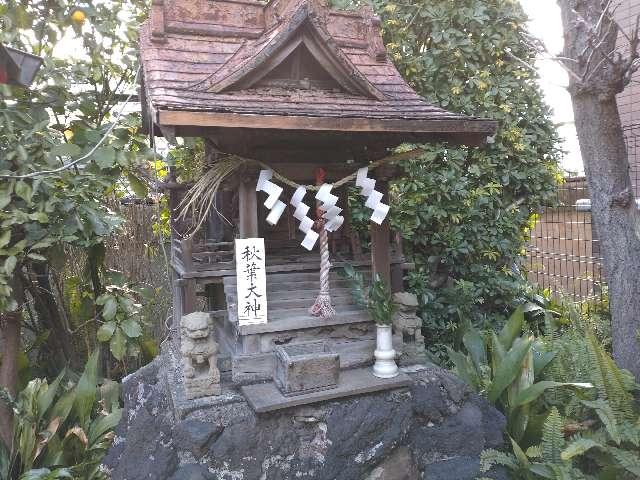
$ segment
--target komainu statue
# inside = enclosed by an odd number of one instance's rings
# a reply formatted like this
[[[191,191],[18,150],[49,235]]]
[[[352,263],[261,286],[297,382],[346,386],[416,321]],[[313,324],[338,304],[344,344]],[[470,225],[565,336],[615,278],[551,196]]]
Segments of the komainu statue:
[[[214,340],[209,324],[209,314],[202,312],[195,312],[181,317],[181,345],[180,350],[182,358],[182,365],[186,398],[191,399],[220,394],[220,375],[217,365],[218,344]]]
[[[422,323],[422,319],[417,315],[418,301],[416,295],[406,292],[398,292],[393,295],[393,299],[397,306],[393,321],[394,330],[402,339],[402,359],[403,363],[422,362],[426,359],[424,338],[421,331]]]

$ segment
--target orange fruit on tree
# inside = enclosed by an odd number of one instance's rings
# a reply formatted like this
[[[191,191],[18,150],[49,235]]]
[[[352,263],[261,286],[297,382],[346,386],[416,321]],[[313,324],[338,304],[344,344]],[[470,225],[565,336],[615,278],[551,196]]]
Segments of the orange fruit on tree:
[[[72,13],[71,17],[72,21],[78,24],[83,24],[86,18],[86,14],[82,11],[83,10],[77,9]]]

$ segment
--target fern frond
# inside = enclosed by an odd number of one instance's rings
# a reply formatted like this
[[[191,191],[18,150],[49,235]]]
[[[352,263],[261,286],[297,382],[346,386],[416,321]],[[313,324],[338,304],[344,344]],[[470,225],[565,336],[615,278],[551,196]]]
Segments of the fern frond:
[[[610,438],[618,445],[621,443],[621,435],[618,426],[618,422],[615,416],[615,414],[610,404],[605,399],[599,398],[592,401],[581,401],[584,405],[595,410],[597,414],[604,426]]]
[[[578,437],[573,439],[561,453],[561,460],[568,461],[574,458],[582,455],[586,452],[592,448],[603,447],[599,443],[589,438]]]
[[[607,450],[616,461],[619,465],[627,471],[635,475],[640,478],[640,455],[638,455],[638,452],[633,452],[614,447],[609,447]]]
[[[621,438],[623,442],[628,442],[636,447],[640,447],[640,424],[633,424],[629,422],[626,422],[620,426],[620,432]]]
[[[525,453],[526,453],[527,457],[532,458],[541,458],[543,454],[542,449],[540,445],[533,445],[529,447],[528,447]]]
[[[548,462],[554,464],[558,464],[562,463],[561,458],[561,453],[564,449],[565,445],[565,441],[563,435],[563,424],[562,419],[556,407],[553,406],[543,426],[543,430],[541,448],[542,446],[543,459]]]
[[[481,452],[480,457],[480,471],[484,473],[490,470],[494,465],[501,465],[516,470],[519,466],[517,460],[514,455],[493,449],[488,449]]]
[[[592,367],[591,372],[592,383],[596,386],[600,398],[608,401],[618,424],[634,419],[633,408],[633,400],[626,387],[627,381],[613,360],[602,347],[591,329],[587,329],[585,336]]]

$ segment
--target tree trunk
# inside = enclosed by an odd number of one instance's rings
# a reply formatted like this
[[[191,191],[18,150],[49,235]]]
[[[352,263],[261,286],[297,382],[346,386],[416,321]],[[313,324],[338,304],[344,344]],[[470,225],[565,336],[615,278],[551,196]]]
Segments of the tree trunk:
[[[18,371],[18,357],[20,350],[20,339],[21,311],[24,298],[22,287],[22,283],[16,274],[12,280],[11,285],[15,299],[19,306],[16,311],[0,314],[0,334],[2,337],[2,361],[0,364],[0,387],[3,388],[15,399],[17,389]],[[1,440],[10,452],[11,450],[13,435],[13,414],[11,409],[0,400],[0,442]]]
[[[583,94],[573,98],[576,126],[591,198],[592,213],[600,235],[600,246],[604,261],[605,276],[609,289],[609,298],[612,321],[613,353],[618,364],[640,378],[640,347],[638,336],[640,325],[640,214],[634,200],[624,139],[615,98],[603,100],[594,95]]]
[[[35,282],[31,282],[27,287],[34,301],[34,307],[41,326],[50,331],[46,343],[50,362],[43,366],[48,374],[54,376],[74,358],[70,335],[67,330],[60,311],[62,307],[58,303],[54,294],[49,277],[49,269],[47,264],[35,263],[31,265],[31,278],[35,278]]]
[[[625,86],[628,65],[621,56],[615,56],[610,53],[616,51],[618,28],[608,12],[603,13],[603,7],[606,3],[599,0],[560,0],[565,38],[564,56],[574,60],[566,63],[573,70],[569,90],[572,98],[575,122],[591,199],[592,215],[598,230],[601,253],[603,257],[605,277],[609,288],[609,300],[612,319],[613,355],[619,366],[629,370],[640,380],[640,341],[638,337],[640,326],[640,213],[635,203],[624,136],[615,97]]]

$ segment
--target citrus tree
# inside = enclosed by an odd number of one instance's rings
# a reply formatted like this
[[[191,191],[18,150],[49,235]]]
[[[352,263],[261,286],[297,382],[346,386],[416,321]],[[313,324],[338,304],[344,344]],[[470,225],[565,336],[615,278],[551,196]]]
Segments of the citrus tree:
[[[433,103],[453,111],[498,120],[498,131],[483,147],[475,148],[428,145],[424,155],[405,165],[406,176],[394,185],[396,203],[392,213],[392,225],[407,241],[416,269],[410,276],[411,284],[422,300],[422,313],[429,336],[435,344],[450,344],[456,340],[459,322],[469,320],[477,324],[493,322],[507,311],[511,302],[522,292],[523,276],[519,266],[524,250],[524,243],[535,212],[553,193],[559,178],[557,136],[534,73],[525,63],[534,64],[536,52],[529,45],[525,24],[526,18],[518,2],[509,0],[434,0],[402,1],[376,0],[376,7],[383,20],[385,41],[391,57],[411,86]],[[435,346],[441,354],[444,348]]]
[[[146,139],[140,132],[138,116],[124,113],[122,105],[138,74],[135,46],[139,18],[144,14],[143,3],[130,1],[94,2],[90,0],[78,2],[35,0],[28,2],[10,0],[0,5],[0,42],[43,57],[44,63],[30,89],[0,84],[0,331],[4,347],[0,367],[0,386],[15,394],[21,328],[28,327],[42,345],[48,346],[46,364],[53,370],[73,360],[82,361],[74,353],[73,331],[83,329],[109,342],[113,355],[120,359],[140,334],[134,297],[122,282],[116,286],[103,267],[104,250],[103,241],[118,227],[119,219],[107,205],[123,190],[133,188],[141,194],[146,192],[134,173],[148,157]],[[76,285],[76,294],[70,296],[51,281],[52,274],[62,270],[70,247],[87,257],[83,283]],[[10,413],[0,405],[0,431],[8,442]],[[69,318],[70,307],[80,314],[77,318]]]

